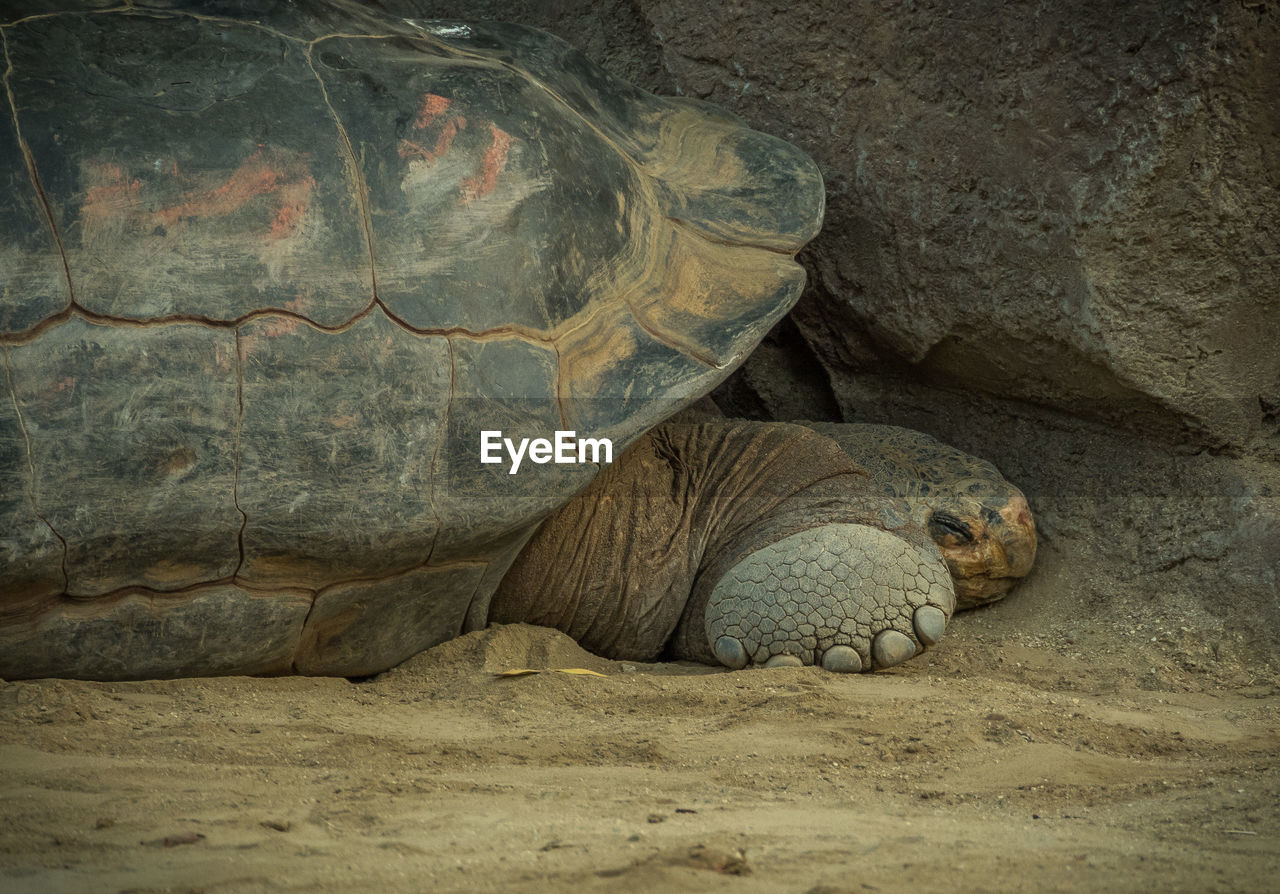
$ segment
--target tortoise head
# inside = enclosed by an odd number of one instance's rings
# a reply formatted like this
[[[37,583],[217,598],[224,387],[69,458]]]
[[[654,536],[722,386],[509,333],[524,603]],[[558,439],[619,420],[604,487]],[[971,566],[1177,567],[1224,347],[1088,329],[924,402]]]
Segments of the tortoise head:
[[[1037,542],[1034,520],[1027,501],[1019,489],[1002,480],[995,481],[985,478],[957,482],[945,491],[935,490],[929,501],[928,531],[942,553],[955,584],[958,610],[971,608],[1001,599],[1031,568],[1035,558]]]

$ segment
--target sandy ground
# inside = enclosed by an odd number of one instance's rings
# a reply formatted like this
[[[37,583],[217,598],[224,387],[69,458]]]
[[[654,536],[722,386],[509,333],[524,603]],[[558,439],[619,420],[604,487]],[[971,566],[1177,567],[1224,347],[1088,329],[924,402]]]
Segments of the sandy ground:
[[[846,677],[810,668],[727,672],[687,665],[640,665],[600,660],[554,632],[518,625],[473,634],[436,648],[373,680],[232,678],[139,683],[11,682],[0,685],[0,890],[25,891],[667,891],[798,892],[1056,890],[1275,891],[1280,872],[1280,679],[1187,629],[1116,615],[1048,635],[1016,601],[958,618],[938,649],[892,672]],[[545,669],[535,676],[499,677],[495,672],[522,667]],[[605,676],[548,672],[567,667],[594,669]]]

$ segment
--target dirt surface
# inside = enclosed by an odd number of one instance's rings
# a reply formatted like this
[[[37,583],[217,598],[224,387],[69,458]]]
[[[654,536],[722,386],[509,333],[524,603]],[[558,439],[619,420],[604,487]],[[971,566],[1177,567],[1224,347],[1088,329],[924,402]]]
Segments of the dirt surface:
[[[440,646],[375,679],[235,678],[130,683],[12,682],[0,685],[0,886],[7,891],[723,891],[1076,890],[1272,891],[1280,868],[1280,674],[1242,659],[1230,636],[1210,642],[1169,620],[1140,616],[1079,619],[1067,627],[1029,623],[1036,606],[1016,599],[957,618],[939,648],[891,672],[845,677],[810,668],[725,672],[693,665],[640,665],[596,659],[559,633],[521,625],[490,629]],[[499,677],[496,672],[524,667],[544,670],[535,676]],[[585,668],[605,676],[559,674],[550,668]]]

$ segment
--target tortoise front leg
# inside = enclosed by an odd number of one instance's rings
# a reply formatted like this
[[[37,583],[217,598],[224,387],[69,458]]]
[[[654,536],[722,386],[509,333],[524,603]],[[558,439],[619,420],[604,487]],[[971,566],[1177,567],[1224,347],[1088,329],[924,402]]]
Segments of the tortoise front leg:
[[[895,534],[867,525],[841,523],[809,528],[748,552],[724,573],[686,612],[673,643],[676,656],[739,668],[751,665],[820,665],[830,671],[857,672],[892,666],[906,661],[940,639],[956,603],[952,581],[937,550],[918,547]]]

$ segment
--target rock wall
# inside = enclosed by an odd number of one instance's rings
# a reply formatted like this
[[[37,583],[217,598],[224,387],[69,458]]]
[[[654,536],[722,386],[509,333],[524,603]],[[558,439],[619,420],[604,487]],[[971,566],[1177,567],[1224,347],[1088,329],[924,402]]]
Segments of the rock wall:
[[[1054,4],[1035,2],[740,2],[734,1],[412,3],[417,15],[507,18],[558,32],[615,72],[655,92],[697,96],[732,110],[753,126],[794,141],[820,162],[829,192],[825,229],[802,256],[811,278],[801,304],[715,398],[728,411],[760,418],[837,418],[891,422],[920,428],[993,461],[1025,489],[1037,513],[1044,545],[1040,567],[1007,608],[1065,628],[1105,606],[1124,619],[1153,613],[1223,643],[1248,642],[1270,654],[1280,631],[1280,5],[1273,0]]]

